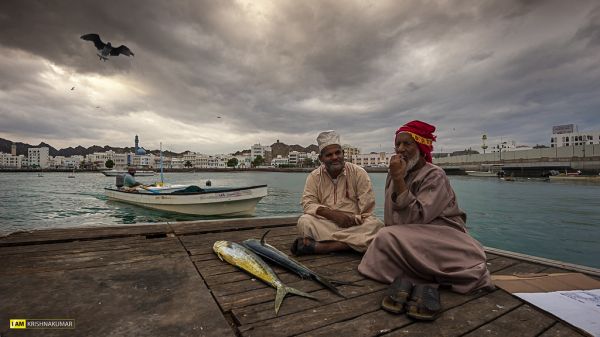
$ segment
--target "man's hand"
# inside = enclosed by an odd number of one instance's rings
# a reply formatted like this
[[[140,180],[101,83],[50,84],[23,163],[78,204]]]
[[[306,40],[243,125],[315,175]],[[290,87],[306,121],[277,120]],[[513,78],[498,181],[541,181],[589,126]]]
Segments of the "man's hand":
[[[389,173],[394,183],[394,191],[398,194],[403,193],[407,188],[404,179],[407,173],[407,163],[405,159],[400,155],[396,154],[396,155],[392,156],[390,160],[389,167]]]
[[[390,160],[389,167],[390,174],[394,180],[400,179],[404,179],[406,175],[407,163],[405,159],[400,155],[397,154],[392,156]]]
[[[344,212],[340,211],[333,210],[326,208],[322,207],[317,210],[317,214],[324,217],[329,220],[333,221],[335,223],[340,227],[347,228],[358,225],[354,217]]]

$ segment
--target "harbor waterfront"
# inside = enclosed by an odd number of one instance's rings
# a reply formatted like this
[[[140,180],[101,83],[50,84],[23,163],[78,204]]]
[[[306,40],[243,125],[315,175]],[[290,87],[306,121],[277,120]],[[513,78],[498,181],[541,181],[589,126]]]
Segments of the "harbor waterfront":
[[[451,176],[450,180],[457,194],[459,204],[468,214],[467,224],[472,235],[486,246],[599,268],[600,263],[600,187],[592,184],[580,184],[526,179],[508,182],[492,178]],[[114,185],[115,177],[106,177],[99,173],[77,173],[75,178],[68,179],[68,173],[45,172],[42,178],[35,173],[0,173],[0,233],[48,228],[62,228],[88,226],[111,226],[127,224],[206,219],[210,218],[151,210],[132,205],[107,200],[103,193],[103,188]],[[240,186],[252,184],[268,184],[268,194],[257,206],[256,217],[298,215],[303,211],[299,203],[307,173],[244,172],[234,173],[199,172],[195,173],[166,173],[164,179],[170,183],[190,183],[202,186],[207,179],[211,180],[213,186]],[[383,218],[383,194],[386,173],[370,173],[377,199],[376,215]],[[141,182],[149,184],[155,182],[159,177],[138,177]]]

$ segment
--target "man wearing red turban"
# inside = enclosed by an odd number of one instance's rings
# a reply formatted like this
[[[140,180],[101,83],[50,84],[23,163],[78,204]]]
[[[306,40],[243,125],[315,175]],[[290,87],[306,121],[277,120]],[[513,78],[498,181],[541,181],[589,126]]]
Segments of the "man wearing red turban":
[[[436,127],[420,121],[411,121],[398,129],[395,138],[395,155],[390,159],[389,170],[385,188],[384,227],[379,231],[366,252],[358,268],[360,273],[366,276],[391,285],[382,302],[382,308],[397,313],[405,312],[414,319],[433,320],[441,313],[438,286],[443,285],[458,293],[467,293],[481,289],[493,289],[490,274],[486,266],[486,258],[482,245],[468,234],[465,225],[466,215],[458,206],[454,192],[444,171],[431,163],[432,142],[437,138],[433,135]]]

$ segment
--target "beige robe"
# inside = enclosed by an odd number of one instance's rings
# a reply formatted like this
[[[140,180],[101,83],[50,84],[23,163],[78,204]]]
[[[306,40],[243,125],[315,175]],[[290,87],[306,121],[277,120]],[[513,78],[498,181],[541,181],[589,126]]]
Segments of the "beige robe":
[[[338,241],[346,243],[353,249],[359,252],[365,251],[379,229],[383,227],[383,223],[372,214],[375,207],[375,198],[370,179],[366,171],[359,166],[351,163],[345,163],[345,167],[338,177],[336,182],[330,177],[323,165],[311,172],[307,178],[301,202],[305,214],[300,217],[297,225],[298,231],[301,236],[312,238],[317,241]],[[333,222],[316,214],[318,208],[325,207],[334,210],[345,212],[354,217],[356,225],[349,228],[340,228]]]
[[[384,215],[385,228],[381,229],[365,254],[359,266],[359,272],[370,278],[383,282],[390,283],[399,275],[416,283],[436,283],[451,286],[452,290],[461,293],[466,293],[492,285],[486,265],[486,258],[482,245],[468,234],[465,227],[466,215],[458,206],[454,192],[444,171],[437,166],[427,163],[423,168],[409,174],[405,179],[408,190],[397,196],[396,201],[392,201],[393,181],[389,175],[386,180]]]

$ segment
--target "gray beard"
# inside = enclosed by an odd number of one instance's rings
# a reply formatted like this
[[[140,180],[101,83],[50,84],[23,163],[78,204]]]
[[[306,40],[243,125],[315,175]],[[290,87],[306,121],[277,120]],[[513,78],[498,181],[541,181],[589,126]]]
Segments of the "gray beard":
[[[420,156],[416,155],[414,157],[407,161],[407,164],[405,176],[405,178],[408,174],[414,167],[418,162],[419,161],[419,157]]]

